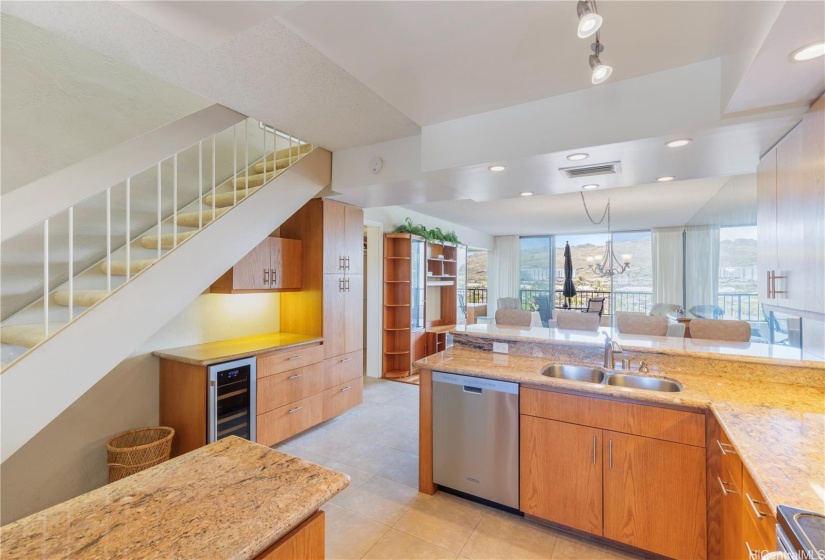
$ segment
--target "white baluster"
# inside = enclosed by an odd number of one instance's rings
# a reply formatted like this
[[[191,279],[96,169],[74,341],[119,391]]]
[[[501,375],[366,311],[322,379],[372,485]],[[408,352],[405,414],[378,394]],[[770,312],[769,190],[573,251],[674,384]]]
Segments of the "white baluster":
[[[44,280],[43,297],[44,319],[44,339],[49,336],[49,218],[44,221]]]
[[[126,256],[126,281],[128,281],[130,277],[130,272],[131,264],[130,266],[131,254],[131,238],[130,240],[131,230],[130,202],[131,196],[131,178],[129,177],[126,181]]]
[[[233,207],[237,202],[237,126],[233,124],[233,194]],[[214,221],[214,215],[213,218]]]
[[[176,153],[173,157],[173,248],[177,247],[177,225],[178,203],[178,154]]]
[[[248,128],[249,118],[244,120],[245,126],[245,197],[248,196],[248,192],[249,184],[248,186],[249,174],[249,133]]]
[[[161,246],[162,224],[162,204],[161,181],[161,161],[157,165],[157,258],[161,258]]]
[[[69,322],[74,318],[74,206],[69,206]]]
[[[213,134],[212,139],[212,221],[216,220],[215,219],[216,209],[216,136],[217,135]]]
[[[198,198],[199,212],[199,223],[198,230],[202,229],[203,225],[203,183],[202,160],[202,141],[199,141],[198,165],[199,177],[199,194]]]
[[[261,122],[262,127],[263,137],[263,160],[264,164],[263,173],[263,180],[262,184],[266,184],[267,162],[267,147],[266,126]],[[275,164],[273,162],[273,171]]]
[[[107,264],[106,268],[107,272],[107,292],[111,293],[111,213],[111,186],[106,191],[106,254]]]

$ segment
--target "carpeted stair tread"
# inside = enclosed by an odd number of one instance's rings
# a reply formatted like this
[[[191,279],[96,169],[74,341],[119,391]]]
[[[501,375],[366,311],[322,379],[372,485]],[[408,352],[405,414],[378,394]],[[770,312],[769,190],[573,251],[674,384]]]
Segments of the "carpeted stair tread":
[[[249,175],[248,180],[249,188],[259,187],[264,184],[264,177],[268,183],[268,181],[276,177],[285,171],[285,169],[280,169],[273,174],[268,172],[265,178],[263,173]],[[235,182],[236,188],[237,190],[246,189],[247,181],[246,176],[239,176]],[[230,179],[230,187],[232,183]]]
[[[284,169],[288,167],[290,163],[290,158],[286,157],[281,159],[280,159],[273,162],[271,158],[267,158],[266,169],[268,174],[273,171],[273,168],[280,170]],[[263,161],[255,164],[254,169],[256,173],[263,173],[264,169],[264,165]]]
[[[0,327],[0,342],[28,348],[32,348],[44,339],[44,327],[43,323],[31,324],[15,325]],[[49,324],[49,334],[54,333],[66,324],[54,322]]]
[[[158,235],[147,235],[142,237],[140,241],[142,246],[147,249],[156,249],[158,242]],[[170,249],[174,247],[174,235],[170,233],[161,235],[161,249]],[[178,232],[177,237],[177,243],[178,245],[196,234],[198,230],[194,231]],[[211,208],[209,209],[204,209],[204,214],[209,213],[211,216]],[[203,223],[207,223],[206,217]]]
[[[275,160],[286,159],[284,158],[294,157],[308,153],[313,149],[313,144],[294,145],[290,148],[281,148],[275,152]],[[266,157],[267,162],[272,160],[271,151]]]
[[[231,192],[223,192],[225,193],[220,193],[215,196],[215,204],[216,208],[224,208],[233,206],[235,202],[235,193]],[[238,189],[237,194],[237,202],[257,191],[259,188],[251,188],[249,189]],[[204,212],[211,212],[212,200],[212,196],[211,194],[204,197],[204,203],[207,208],[205,208]]]
[[[200,212],[190,212],[188,213],[182,213],[177,215],[177,225],[184,227],[198,227]],[[203,225],[212,221],[213,213],[211,208],[203,208]],[[217,208],[215,211],[215,218],[219,217],[228,211],[231,208]]]
[[[74,290],[72,299],[74,307],[89,307],[102,300],[108,295],[108,290]],[[54,300],[55,304],[68,307],[69,303],[69,290],[59,290],[54,293]]]
[[[135,274],[147,268],[156,262],[158,259],[140,259],[130,261],[130,274]],[[111,263],[111,275],[126,276],[127,264],[125,260],[113,260]],[[100,271],[105,275],[107,268],[105,259],[100,265]]]

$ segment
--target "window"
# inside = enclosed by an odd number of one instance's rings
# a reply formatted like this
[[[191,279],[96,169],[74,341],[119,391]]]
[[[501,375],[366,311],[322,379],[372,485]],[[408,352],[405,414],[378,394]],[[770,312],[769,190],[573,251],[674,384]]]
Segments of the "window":
[[[720,234],[719,275],[718,288],[718,305],[724,312],[723,318],[750,321],[760,321],[757,288],[757,226],[747,226],[745,227],[721,227]]]
[[[553,240],[549,235],[541,237],[524,237],[520,239],[520,296],[522,308],[531,311],[538,311],[544,327],[552,316],[552,311],[554,295],[551,291],[551,285],[553,281],[552,266],[553,256],[552,252]]]

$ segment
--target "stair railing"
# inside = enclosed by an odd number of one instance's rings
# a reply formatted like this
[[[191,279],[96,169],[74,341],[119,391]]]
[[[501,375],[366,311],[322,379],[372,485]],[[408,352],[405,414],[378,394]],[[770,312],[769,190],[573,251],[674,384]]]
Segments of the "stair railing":
[[[3,369],[149,267],[309,153],[314,146],[269,125],[217,105],[12,192],[2,197],[2,238],[0,270],[1,354]],[[42,276],[31,273],[31,252],[42,235]],[[113,195],[122,207],[114,206],[124,221],[113,228]],[[239,170],[239,147],[243,156]],[[56,205],[69,203],[56,211]],[[60,265],[65,254],[65,268]]]

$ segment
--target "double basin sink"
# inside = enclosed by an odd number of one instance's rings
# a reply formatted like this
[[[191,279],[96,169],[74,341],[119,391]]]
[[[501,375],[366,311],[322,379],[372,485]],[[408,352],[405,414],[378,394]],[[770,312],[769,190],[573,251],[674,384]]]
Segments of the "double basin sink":
[[[542,369],[541,374],[545,376],[573,381],[596,384],[604,384],[612,386],[651,391],[668,392],[680,392],[682,388],[681,384],[673,380],[661,378],[621,373],[608,373],[605,369],[584,366],[561,364],[550,364]]]

